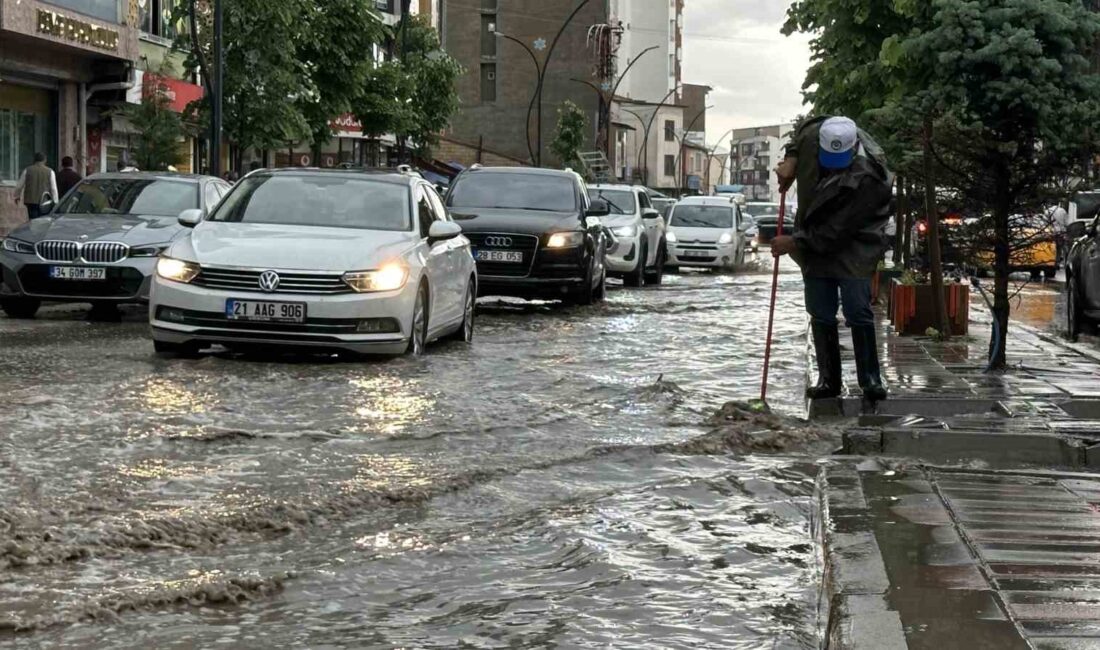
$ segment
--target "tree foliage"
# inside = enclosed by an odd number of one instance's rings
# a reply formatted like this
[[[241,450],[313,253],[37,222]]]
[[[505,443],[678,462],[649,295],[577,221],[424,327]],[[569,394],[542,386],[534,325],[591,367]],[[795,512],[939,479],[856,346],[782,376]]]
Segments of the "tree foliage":
[[[409,16],[398,33],[395,45],[396,58],[376,65],[366,75],[359,95],[355,98],[353,111],[363,125],[364,132],[377,135],[389,132],[412,140],[423,152],[437,142],[438,137],[460,106],[456,84],[464,69],[455,59],[441,50],[439,36],[425,16]]]
[[[558,159],[562,167],[571,167],[576,169],[581,167],[579,155],[585,143],[585,134],[587,126],[587,118],[584,111],[572,101],[567,100],[558,108],[558,121],[554,139],[550,145],[550,149]]]
[[[1008,317],[1008,278],[1013,244],[1032,245],[1034,226],[1027,238],[1013,234],[1013,223],[1030,223],[1013,215],[1036,215],[1068,177],[1085,175],[1084,163],[1096,149],[1094,125],[1100,114],[1100,79],[1090,60],[1100,36],[1100,15],[1087,9],[1080,0],[798,0],[790,9],[786,31],[814,32],[814,63],[806,78],[805,92],[817,112],[842,112],[858,118],[873,129],[906,172],[916,176],[924,188],[942,187],[962,209],[981,218],[995,252],[994,316],[999,331],[990,350],[991,367],[1003,366]],[[926,148],[919,138],[929,136]],[[925,166],[912,164],[922,158]]]
[[[186,128],[179,114],[172,110],[169,99],[158,89],[145,95],[140,104],[126,104],[117,111],[125,116],[141,134],[132,152],[134,162],[139,169],[159,171],[178,164],[182,158],[183,139],[187,134]]]

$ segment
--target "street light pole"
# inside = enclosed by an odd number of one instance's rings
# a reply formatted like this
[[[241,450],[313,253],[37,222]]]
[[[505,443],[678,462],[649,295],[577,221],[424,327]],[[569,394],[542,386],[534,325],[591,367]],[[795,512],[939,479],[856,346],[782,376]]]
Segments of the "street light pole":
[[[695,125],[699,118],[706,114],[707,110],[714,108],[714,105],[705,107],[696,114],[684,130],[684,135],[680,142],[680,146],[677,157],[676,169],[680,171],[681,181],[686,184],[686,175],[681,168],[687,135]]]
[[[214,66],[211,103],[212,114],[210,140],[209,165],[210,175],[221,177],[221,146],[223,126],[223,116],[222,112],[224,68],[223,33],[223,0],[214,0]]]
[[[609,90],[596,85],[590,81],[573,78],[571,81],[587,85],[597,93],[600,102],[599,113],[601,133],[604,143],[605,154],[610,162],[613,158],[611,136],[611,108],[619,87],[632,67],[646,54],[659,48],[658,45],[647,48],[631,59],[612,85]]]
[[[660,111],[667,103],[670,98],[681,88],[676,84],[655,108],[653,114],[650,118],[645,130],[642,148],[646,161],[644,180],[645,185],[648,186],[649,173],[648,164],[648,141],[652,125]]]

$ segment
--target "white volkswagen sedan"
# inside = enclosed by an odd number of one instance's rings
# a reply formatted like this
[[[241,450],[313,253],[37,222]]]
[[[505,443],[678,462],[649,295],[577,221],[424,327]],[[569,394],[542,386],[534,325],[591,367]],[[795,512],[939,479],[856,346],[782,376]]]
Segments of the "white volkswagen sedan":
[[[473,335],[477,279],[469,242],[450,218],[434,188],[419,177],[401,173],[288,169],[255,171],[240,181],[205,221],[199,211],[184,211],[179,220],[193,230],[175,242],[158,261],[150,301],[152,333],[157,353],[191,355],[210,343],[232,347],[279,346],[379,354],[421,353],[428,342],[445,336],[469,343]]]

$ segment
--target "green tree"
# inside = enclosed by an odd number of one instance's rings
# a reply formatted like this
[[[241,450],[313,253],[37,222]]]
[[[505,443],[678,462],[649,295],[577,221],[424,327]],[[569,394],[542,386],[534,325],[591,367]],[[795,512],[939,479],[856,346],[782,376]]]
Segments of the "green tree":
[[[1004,368],[1009,318],[1009,277],[1014,215],[1037,213],[1055,185],[1079,166],[1096,144],[1091,129],[1100,115],[1100,78],[1088,59],[1100,35],[1100,16],[1084,7],[1080,0],[898,0],[897,5],[914,24],[910,32],[886,40],[881,58],[889,64],[895,84],[886,111],[921,122],[927,177],[938,167],[954,188],[973,207],[988,213],[994,252],[994,335],[990,344],[990,368]]]
[[[550,149],[558,159],[562,167],[571,167],[578,170],[581,166],[579,155],[585,143],[585,133],[587,126],[587,118],[583,110],[571,101],[567,100],[558,108],[558,121],[554,139],[550,145]]]
[[[367,72],[361,91],[354,101],[354,112],[363,125],[364,132],[376,135],[393,133],[403,140],[411,139],[421,154],[425,157],[460,106],[456,83],[465,70],[455,59],[441,50],[438,34],[425,16],[408,16],[396,35],[395,50],[396,58],[377,65]]]
[[[159,171],[178,164],[182,158],[181,149],[187,131],[180,115],[171,109],[169,99],[158,88],[153,92],[147,93],[140,104],[129,104],[122,107],[117,111],[128,119],[140,134],[133,152],[133,161],[139,169]]]
[[[389,31],[369,3],[362,0],[325,0],[325,2],[307,2],[303,10],[303,23],[298,32],[296,52],[304,67],[306,89],[298,97],[297,105],[306,122],[316,159],[322,145],[330,139],[332,134],[330,123],[333,118],[352,111],[375,64],[371,55],[373,46],[384,41]]]

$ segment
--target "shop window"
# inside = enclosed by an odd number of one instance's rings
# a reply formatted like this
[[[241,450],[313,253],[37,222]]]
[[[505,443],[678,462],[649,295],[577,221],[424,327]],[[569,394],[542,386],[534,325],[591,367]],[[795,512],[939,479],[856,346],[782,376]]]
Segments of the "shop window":
[[[113,23],[120,23],[119,8],[120,3],[116,0],[49,0],[49,4],[66,8],[77,12]]]
[[[174,40],[185,27],[183,20],[173,20],[174,9],[181,4],[182,0],[137,0],[139,24],[142,32],[146,35],[162,38],[168,40]]]
[[[47,155],[47,164],[57,167],[56,147],[56,119],[53,108],[53,97],[50,91],[22,87],[9,83],[0,82],[0,182],[17,180],[23,169],[32,163],[34,153],[41,152]]]

